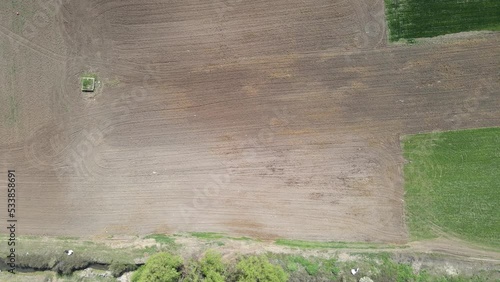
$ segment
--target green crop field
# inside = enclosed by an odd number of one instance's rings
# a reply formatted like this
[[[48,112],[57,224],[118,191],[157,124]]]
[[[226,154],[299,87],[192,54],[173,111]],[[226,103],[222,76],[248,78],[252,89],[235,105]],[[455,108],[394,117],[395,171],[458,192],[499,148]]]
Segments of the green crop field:
[[[421,239],[432,238],[439,235],[443,232],[473,242],[495,247],[500,247],[500,206],[500,128],[479,129],[414,135],[405,137],[402,142],[405,159],[408,161],[404,168],[405,180],[405,195],[407,219],[412,239]]]
[[[390,33],[389,37],[391,41],[397,41],[400,39],[408,39],[430,37],[447,34],[467,31],[490,30],[500,30],[500,1],[496,0],[385,0],[386,12],[386,16]]]

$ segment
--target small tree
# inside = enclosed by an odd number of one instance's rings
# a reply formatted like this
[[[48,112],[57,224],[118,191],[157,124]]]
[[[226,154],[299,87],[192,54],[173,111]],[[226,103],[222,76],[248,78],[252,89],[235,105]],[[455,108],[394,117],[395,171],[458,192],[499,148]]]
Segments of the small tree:
[[[271,264],[265,256],[251,256],[241,260],[237,265],[237,278],[239,282],[284,282],[288,280],[288,276],[282,268],[278,266]]]
[[[137,282],[174,282],[179,280],[180,276],[180,270],[183,264],[182,258],[166,253],[159,253],[150,257],[146,263],[145,266],[140,268],[140,272],[136,275],[133,276]]]

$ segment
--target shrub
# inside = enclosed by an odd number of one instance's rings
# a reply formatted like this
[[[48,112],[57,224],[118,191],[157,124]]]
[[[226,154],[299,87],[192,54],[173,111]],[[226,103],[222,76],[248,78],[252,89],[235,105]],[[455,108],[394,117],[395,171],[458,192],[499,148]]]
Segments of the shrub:
[[[149,258],[144,267],[139,268],[139,269],[133,276],[133,281],[140,282],[171,282],[178,281],[180,277],[180,270],[183,264],[182,258],[166,253],[159,253],[154,255]]]
[[[201,271],[199,262],[193,259],[189,261],[188,262],[184,268],[183,277],[182,281],[185,282],[201,282],[202,280]]]
[[[419,282],[430,281],[430,276],[424,271],[419,273],[415,273],[413,269],[410,265],[393,261],[388,255],[382,255],[382,265],[380,265],[380,272],[374,277],[373,281],[393,281],[400,282],[398,281]]]
[[[21,268],[32,268],[36,270],[48,270],[55,266],[59,260],[55,257],[50,257],[50,255],[44,255],[34,254],[32,255],[19,255],[17,258],[17,266]],[[5,263],[8,263],[8,259],[4,259]],[[52,261],[55,260],[55,262]]]
[[[122,275],[126,272],[133,271],[137,269],[137,266],[134,264],[122,263],[113,261],[109,267],[109,269],[114,277],[118,277]]]
[[[227,279],[225,277],[226,271],[226,265],[222,261],[221,255],[213,251],[208,251],[202,259],[198,262],[193,260],[189,262],[185,269],[185,276],[183,281],[188,281],[193,282],[197,281],[218,282],[223,282]]]
[[[87,268],[91,263],[91,261],[81,257],[73,255],[74,256],[69,256],[66,258],[60,261],[54,266],[53,270],[57,272],[58,274],[67,275],[71,275],[75,270],[79,270]]]
[[[237,281],[246,282],[262,281],[271,282],[284,282],[288,280],[288,276],[282,268],[274,265],[270,263],[266,257],[262,256],[251,256],[241,260],[237,265]]]
[[[207,251],[205,255],[201,261],[201,272],[205,274],[211,271],[215,271],[215,272],[223,274],[225,270],[225,266],[223,262],[222,263],[222,259],[221,255],[213,251],[209,250],[210,251]]]
[[[204,273],[204,277],[205,277],[203,281],[210,282],[223,282],[225,281],[225,277],[221,274],[213,270],[208,270],[208,271]]]
[[[144,265],[140,267],[132,274],[131,278],[131,282],[139,282],[139,281],[141,277],[143,272],[144,272],[145,267]]]

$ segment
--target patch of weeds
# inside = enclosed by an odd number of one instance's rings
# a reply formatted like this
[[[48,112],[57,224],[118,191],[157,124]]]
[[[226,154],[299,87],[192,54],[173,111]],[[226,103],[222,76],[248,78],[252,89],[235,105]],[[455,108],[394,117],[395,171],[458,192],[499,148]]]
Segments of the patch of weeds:
[[[210,232],[193,232],[189,234],[193,237],[201,239],[213,240],[220,239],[225,239],[243,241],[254,241],[254,239],[247,237],[234,237],[223,235],[225,234]],[[181,235],[176,235],[179,236]]]
[[[143,238],[148,239],[153,239],[158,243],[162,244],[169,245],[175,244],[175,239],[169,236],[162,234],[153,234],[145,237]]]
[[[247,237],[228,237],[229,239],[241,241],[253,241],[254,239]]]
[[[295,262],[289,261],[286,266],[286,269],[290,272],[296,272],[298,269],[298,264]]]
[[[225,243],[221,241],[217,241],[214,243],[218,246],[224,246],[225,244]]]
[[[217,233],[209,232],[193,232],[192,231],[191,236],[202,239],[220,239],[225,238],[225,236],[221,234]]]
[[[322,262],[322,267],[326,273],[331,274],[332,276],[332,278],[334,278],[338,276],[340,272],[340,269],[339,264],[336,258],[330,258],[332,259],[327,259]]]
[[[158,248],[157,250],[156,246],[150,246],[146,247],[142,249],[144,253],[148,253],[146,254],[150,255],[154,254],[158,252]]]
[[[318,273],[320,265],[316,262],[313,262],[301,256],[290,256],[289,258],[289,262],[291,262],[302,265],[306,271],[309,275],[314,276]]]
[[[402,248],[406,248],[407,246],[386,245],[382,244],[362,243],[352,242],[354,243],[338,242],[325,242],[305,241],[297,240],[279,239],[275,241],[276,245],[288,246],[289,247],[306,248],[321,249],[321,248],[330,249],[355,248],[360,249],[389,249]]]
[[[81,79],[81,90],[85,92],[93,92],[95,88],[95,80],[94,78],[84,77],[82,78]]]
[[[80,77],[81,85],[81,90],[85,92],[93,92],[98,82],[98,78],[97,74],[88,72],[81,75],[83,76]]]
[[[425,271],[417,272],[419,273],[414,272],[413,268],[408,264],[400,263],[394,261],[389,254],[385,253],[379,256],[381,263],[378,267],[379,271],[373,278],[374,281],[429,281],[430,277]]]

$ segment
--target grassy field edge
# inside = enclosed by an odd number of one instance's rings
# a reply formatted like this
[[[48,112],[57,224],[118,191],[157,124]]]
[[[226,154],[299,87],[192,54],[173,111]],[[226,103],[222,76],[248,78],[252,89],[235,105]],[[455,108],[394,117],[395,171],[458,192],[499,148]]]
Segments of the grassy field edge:
[[[443,234],[455,237],[494,248],[498,250],[500,246],[500,239],[495,235],[500,233],[500,228],[493,223],[500,221],[500,213],[495,204],[500,201],[498,193],[494,189],[500,187],[500,180],[497,176],[500,168],[500,128],[486,128],[408,135],[401,138],[401,145],[406,162],[404,168],[405,186],[406,219],[412,240],[421,240],[434,238]]]

